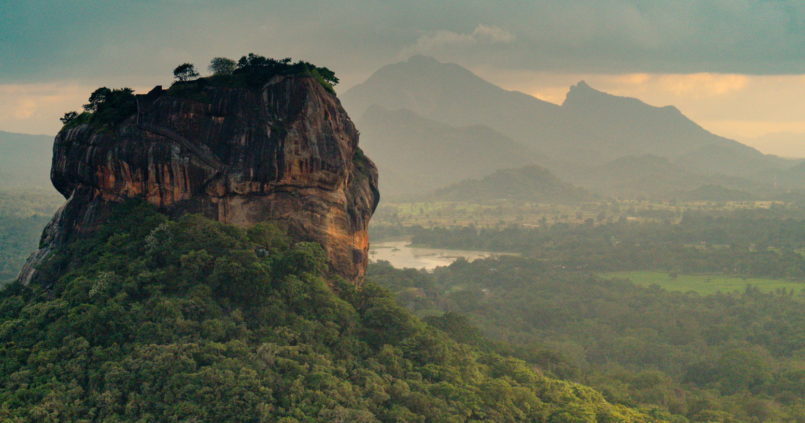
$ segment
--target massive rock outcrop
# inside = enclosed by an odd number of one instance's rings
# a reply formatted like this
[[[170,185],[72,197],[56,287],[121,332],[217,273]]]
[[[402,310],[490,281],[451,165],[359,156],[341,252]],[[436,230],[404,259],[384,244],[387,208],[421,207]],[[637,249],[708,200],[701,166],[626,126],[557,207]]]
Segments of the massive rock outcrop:
[[[90,233],[102,223],[112,204],[131,198],[142,198],[168,214],[199,213],[226,223],[245,226],[267,221],[278,221],[299,239],[320,242],[325,249],[335,272],[358,283],[364,274],[368,247],[367,224],[379,200],[376,167],[358,148],[358,132],[337,98],[313,78],[305,76],[276,76],[264,85],[252,88],[203,86],[191,95],[177,95],[157,87],[148,94],[137,96],[137,113],[110,128],[86,124],[63,130],[56,136],[51,177],[55,186],[68,200],[46,229],[38,252],[31,257],[20,275],[24,283],[36,278],[36,268],[56,249],[78,236]]]

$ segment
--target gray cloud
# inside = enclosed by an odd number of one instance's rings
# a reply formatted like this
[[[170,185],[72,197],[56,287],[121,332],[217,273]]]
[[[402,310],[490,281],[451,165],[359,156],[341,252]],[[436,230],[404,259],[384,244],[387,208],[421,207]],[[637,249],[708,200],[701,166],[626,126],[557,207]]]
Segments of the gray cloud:
[[[176,63],[190,60],[202,67],[211,56],[237,56],[252,51],[268,55],[301,57],[334,68],[346,83],[354,83],[379,66],[416,51],[468,65],[498,66],[502,68],[576,72],[722,72],[772,74],[805,73],[805,2],[798,0],[576,0],[572,1],[470,0],[352,0],[339,2],[275,0],[270,1],[238,0],[223,2],[208,0],[78,0],[72,3],[53,0],[27,0],[23,2],[3,1],[4,24],[0,26],[0,83],[34,82],[68,78],[82,80],[117,80],[166,78]]]
[[[479,24],[470,32],[462,33],[446,30],[429,31],[418,38],[414,44],[403,49],[398,56],[402,59],[414,54],[423,54],[438,55],[447,51],[452,51],[470,49],[480,46],[486,46],[500,44],[508,44],[516,41],[516,36],[510,32],[500,27],[481,24]]]

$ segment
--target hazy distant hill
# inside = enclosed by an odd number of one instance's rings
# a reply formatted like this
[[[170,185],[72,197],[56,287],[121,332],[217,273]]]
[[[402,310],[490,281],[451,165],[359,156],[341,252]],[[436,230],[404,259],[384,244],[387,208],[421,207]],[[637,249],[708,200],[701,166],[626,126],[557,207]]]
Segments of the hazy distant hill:
[[[714,175],[721,174],[751,178],[770,184],[774,173],[793,166],[796,162],[765,155],[752,148],[708,132],[673,107],[654,107],[637,99],[615,96],[594,89],[584,82],[571,87],[563,105],[556,105],[519,92],[505,90],[482,79],[459,65],[442,63],[428,57],[413,56],[409,60],[383,67],[365,81],[346,92],[342,97],[347,110],[354,115],[359,115],[375,104],[390,109],[408,109],[423,117],[455,126],[482,124],[505,135],[547,158],[538,163],[562,175],[577,171],[582,173],[622,157],[650,154],[668,159],[671,163],[693,171],[693,175]],[[365,134],[362,142],[371,143],[371,134]],[[702,185],[705,181],[700,181],[693,187]]]
[[[729,189],[752,190],[760,189],[760,185],[742,178],[719,175],[703,175],[673,163],[666,158],[652,155],[640,155],[623,157],[602,165],[576,173],[570,181],[585,188],[604,194],[627,198],[639,197],[663,199],[668,198],[674,198],[681,192],[693,190],[703,185],[718,185]]]
[[[548,170],[539,166],[532,165],[520,168],[499,170],[492,174],[479,179],[473,179],[465,180],[433,193],[430,198],[439,200],[458,201],[483,201],[504,199],[522,201],[560,203],[586,201],[597,197],[582,188],[574,186],[559,179]]]
[[[408,109],[424,117],[455,126],[463,126],[479,124],[486,125],[518,141],[527,141],[533,137],[542,137],[555,124],[559,110],[558,106],[519,92],[507,91],[480,78],[459,65],[442,63],[426,56],[414,56],[406,61],[382,67],[363,83],[352,88],[340,96],[344,105],[351,116],[361,116],[371,105],[379,105],[389,109]],[[534,133],[535,128],[542,127],[541,133]]]
[[[727,142],[708,144],[676,158],[674,162],[686,167],[707,174],[724,174],[745,177],[767,182],[771,182],[773,175],[796,165],[796,160],[786,159],[771,155],[765,155],[750,147],[734,141],[723,139]]]
[[[576,142],[581,143],[590,142],[597,143],[602,159],[645,154],[650,154],[671,159],[675,163],[683,167],[695,170],[700,173],[753,176],[770,169],[780,169],[794,163],[774,156],[764,155],[755,149],[709,132],[685,116],[674,106],[654,107],[637,99],[611,95],[594,89],[583,81],[571,87],[562,106],[563,118],[579,137]],[[598,135],[599,139],[585,138],[584,132]]]
[[[803,188],[802,184],[805,179],[805,162],[801,162],[796,165],[783,171],[776,172],[772,175],[775,184],[787,188]]]
[[[570,88],[562,107],[562,117],[568,129],[568,134],[574,136],[568,141],[578,144],[589,144],[589,148],[602,152],[601,160],[610,160],[618,157],[649,153],[665,157],[673,157],[701,146],[714,142],[713,136],[685,117],[674,106],[656,107],[650,106],[637,99],[611,95],[594,89],[582,81]],[[597,134],[598,139],[592,139],[586,134]]]
[[[52,154],[53,136],[19,134],[0,131],[0,188],[44,188],[51,189],[50,172]]]
[[[516,167],[535,162],[536,155],[509,138],[485,126],[479,125],[464,127],[455,127],[424,118],[408,110],[389,110],[374,104],[356,121],[361,133],[361,146],[377,165],[380,173],[380,186],[383,193],[390,196],[420,194],[472,177],[481,177],[502,168]]]

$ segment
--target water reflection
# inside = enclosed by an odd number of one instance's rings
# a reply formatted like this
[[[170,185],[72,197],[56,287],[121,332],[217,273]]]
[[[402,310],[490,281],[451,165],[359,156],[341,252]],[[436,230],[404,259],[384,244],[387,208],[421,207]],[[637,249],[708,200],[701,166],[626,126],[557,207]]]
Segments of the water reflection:
[[[412,247],[409,240],[397,240],[393,241],[371,242],[369,254],[372,261],[387,261],[397,268],[409,268],[424,269],[429,271],[441,266],[447,266],[462,257],[469,261],[501,255],[513,255],[513,253],[507,253],[472,250],[459,250],[432,248]]]

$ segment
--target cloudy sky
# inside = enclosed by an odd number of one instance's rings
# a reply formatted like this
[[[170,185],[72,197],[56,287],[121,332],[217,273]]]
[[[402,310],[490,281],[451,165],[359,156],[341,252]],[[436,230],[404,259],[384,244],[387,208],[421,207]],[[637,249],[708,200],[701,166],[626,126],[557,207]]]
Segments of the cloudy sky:
[[[170,82],[172,68],[187,60],[201,67],[213,56],[237,57],[251,51],[268,56],[301,58],[334,69],[342,80],[339,91],[361,82],[380,66],[402,60],[417,52],[462,65],[504,88],[519,90],[552,102],[561,102],[569,86],[582,78],[596,88],[616,94],[634,96],[656,105],[673,104],[709,130],[748,142],[768,152],[805,157],[805,1],[801,0],[459,0],[324,0],[0,0],[0,130],[29,133],[55,134],[62,112],[79,108],[91,91],[98,86],[131,86],[139,91]]]

